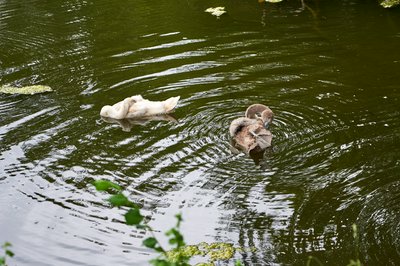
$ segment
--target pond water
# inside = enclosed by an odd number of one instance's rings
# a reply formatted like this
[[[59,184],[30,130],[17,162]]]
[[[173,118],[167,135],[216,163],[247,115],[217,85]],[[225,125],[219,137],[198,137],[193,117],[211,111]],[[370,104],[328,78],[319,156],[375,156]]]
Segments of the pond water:
[[[120,184],[131,199],[141,204],[158,236],[166,242],[163,232],[175,224],[174,214],[182,213],[184,220],[182,228],[187,244],[222,241],[243,247],[257,247],[234,256],[248,265],[305,265],[310,254],[328,265],[345,265],[356,256],[357,245],[362,262],[368,265],[400,265],[400,9],[384,10],[374,1],[309,1],[304,9],[299,1],[288,1],[275,5],[261,5],[256,1],[201,1],[197,0],[145,1],[80,1],[0,0],[0,85],[50,85],[55,92],[35,96],[0,94],[0,242],[10,241],[16,256],[8,261],[13,265],[143,265],[156,255],[141,245],[146,233],[123,224],[123,210],[113,209],[105,202],[107,195],[94,190],[92,180],[107,179]],[[263,158],[252,158],[245,154],[232,152],[228,132],[230,121],[242,115],[251,103],[264,103],[274,110],[273,148],[266,151]],[[182,99],[170,120],[120,126],[100,119],[99,112],[103,105],[114,103],[134,94],[157,100],[179,95]],[[203,11],[211,6],[225,6],[228,13],[218,19]],[[352,227],[356,223],[360,242],[354,243]],[[233,264],[232,260],[218,265]]]

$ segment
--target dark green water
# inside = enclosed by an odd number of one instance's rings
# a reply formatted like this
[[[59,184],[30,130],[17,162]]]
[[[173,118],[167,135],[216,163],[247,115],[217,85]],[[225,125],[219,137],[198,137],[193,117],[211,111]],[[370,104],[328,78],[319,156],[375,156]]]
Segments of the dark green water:
[[[95,191],[89,182],[103,178],[115,181],[123,186],[132,199],[141,203],[153,226],[161,233],[174,224],[174,214],[181,212],[185,220],[182,228],[188,243],[224,241],[243,247],[255,246],[259,250],[235,256],[249,265],[305,265],[309,255],[317,256],[325,265],[345,265],[356,256],[351,226],[358,224],[360,258],[365,265],[400,265],[400,10],[384,10],[374,1],[324,1],[308,3],[313,11],[301,8],[300,1],[289,1],[273,6],[263,6],[254,1],[202,1],[196,0],[144,1],[140,0],[116,1],[34,1],[0,0],[0,83],[23,86],[34,84],[50,85],[56,92],[32,96],[0,95],[0,242],[11,241],[16,255],[9,265],[144,265],[155,256],[140,244],[146,233],[128,227],[122,223],[121,210],[111,209],[104,202],[106,196]],[[257,164],[248,155],[231,153],[227,129],[231,120],[242,115],[247,106],[257,102],[269,105],[276,114],[273,127],[274,145]],[[151,121],[144,125],[134,125],[129,132],[100,118],[99,111],[103,105],[114,103],[135,94],[158,100],[177,95],[182,99],[174,114],[177,122]],[[225,6],[229,14],[218,20],[203,11],[209,6]]]

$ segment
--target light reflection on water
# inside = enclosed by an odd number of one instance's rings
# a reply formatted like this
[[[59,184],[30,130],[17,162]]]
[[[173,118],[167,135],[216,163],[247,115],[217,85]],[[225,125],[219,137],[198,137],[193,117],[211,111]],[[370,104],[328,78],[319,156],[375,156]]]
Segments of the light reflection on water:
[[[247,252],[236,256],[249,264],[305,264],[308,256],[313,255],[330,264],[346,264],[355,255],[351,227],[355,222],[359,225],[361,258],[372,265],[377,262],[395,265],[399,260],[398,204],[399,98],[398,86],[399,58],[393,51],[399,46],[399,21],[396,9],[388,13],[372,4],[320,3],[315,15],[293,3],[265,8],[250,2],[228,7],[227,17],[216,20],[203,12],[204,2],[150,4],[146,2],[124,3],[64,1],[62,6],[52,3],[30,2],[31,9],[11,1],[0,1],[0,50],[0,83],[18,85],[41,83],[54,87],[55,93],[31,96],[0,95],[0,173],[1,241],[12,241],[17,265],[132,265],[144,265],[153,255],[140,244],[146,233],[123,225],[122,210],[110,209],[104,201],[106,196],[95,191],[89,182],[103,178],[120,183],[132,199],[140,203],[164,242],[162,233],[174,224],[174,214],[182,212],[184,218],[183,229],[188,243],[224,241],[245,247],[257,246],[258,252]],[[247,106],[257,101],[269,105],[276,115],[272,129],[275,143],[259,162],[245,155],[232,153],[227,131],[230,121],[243,114]],[[104,121],[98,114],[101,107],[135,94],[143,94],[146,98],[159,99],[180,95],[182,99],[173,117],[150,121]],[[375,22],[363,27],[366,14]]]

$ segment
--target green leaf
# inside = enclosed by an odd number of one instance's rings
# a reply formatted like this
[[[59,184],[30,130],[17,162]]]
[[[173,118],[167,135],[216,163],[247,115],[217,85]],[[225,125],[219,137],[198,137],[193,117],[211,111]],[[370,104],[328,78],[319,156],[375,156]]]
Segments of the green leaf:
[[[8,257],[13,257],[14,255],[14,253],[13,252],[9,250],[5,250],[6,255],[10,256]]]
[[[145,218],[140,214],[140,210],[137,208],[131,208],[125,215],[125,220],[127,225],[139,225],[142,221]]]
[[[173,245],[176,244],[178,248],[185,245],[184,239],[182,235],[177,229],[173,228],[166,232],[167,237],[168,236],[172,236],[170,240],[169,239],[169,243]]]
[[[160,253],[162,252],[166,252],[162,249],[164,248],[162,248],[159,246],[160,247],[155,247],[154,250]]]
[[[177,220],[177,225],[175,226],[179,228],[182,221],[183,221],[182,216],[181,214],[176,214],[175,216]]]
[[[97,180],[93,182],[93,184],[96,188],[96,190],[101,191],[105,191],[111,188],[115,189],[119,191],[121,191],[122,188],[118,185],[110,181],[106,180]]]
[[[114,206],[118,207],[125,206],[129,205],[130,202],[126,196],[125,196],[121,193],[114,195],[109,198],[108,201]]]
[[[242,262],[240,260],[236,260],[235,262],[235,266],[243,266]]]
[[[0,257],[0,265],[5,265],[5,258],[4,257]]]
[[[173,235],[178,231],[174,228],[172,228],[165,233],[167,236]]]
[[[152,230],[148,225],[144,224],[139,224],[135,226],[137,227],[135,228],[142,229],[149,229],[151,231]]]
[[[154,237],[150,237],[148,238],[143,241],[143,245],[149,248],[154,249],[158,243],[158,242]]]

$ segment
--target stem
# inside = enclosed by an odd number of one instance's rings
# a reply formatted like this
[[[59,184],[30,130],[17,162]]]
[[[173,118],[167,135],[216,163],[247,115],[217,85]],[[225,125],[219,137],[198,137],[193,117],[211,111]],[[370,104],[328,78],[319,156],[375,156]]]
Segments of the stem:
[[[323,266],[322,262],[318,259],[316,257],[310,256],[309,255],[308,260],[306,266],[311,266],[311,261],[314,260],[319,264],[317,265]]]
[[[147,229],[148,229],[153,238],[156,239],[159,246],[164,254],[166,254],[166,253],[165,249],[161,246],[161,244],[156,237],[154,233],[154,230],[150,226],[146,224],[145,227]]]

